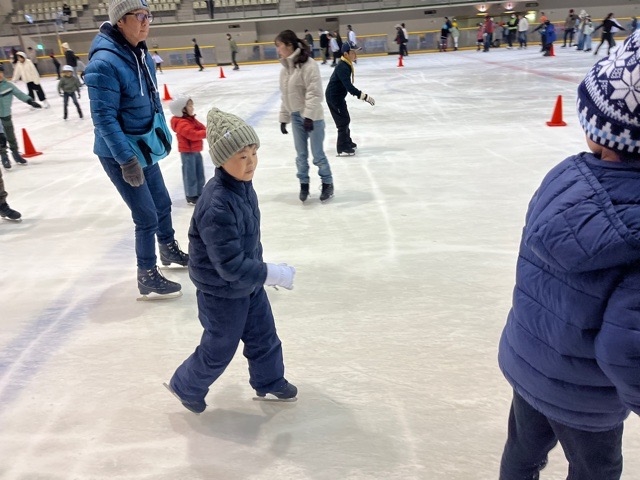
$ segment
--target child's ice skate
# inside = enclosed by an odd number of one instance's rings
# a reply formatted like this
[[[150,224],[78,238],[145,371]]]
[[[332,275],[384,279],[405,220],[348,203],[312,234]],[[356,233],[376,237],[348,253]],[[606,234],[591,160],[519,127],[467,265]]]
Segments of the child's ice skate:
[[[151,270],[138,269],[137,278],[139,291],[142,296],[137,299],[141,301],[176,298],[182,295],[180,284],[166,279],[155,265]]]
[[[160,258],[161,261],[164,266],[168,266],[173,263],[178,264],[182,266],[188,266],[188,255],[180,250],[178,243],[174,239],[174,241],[168,244],[159,244]]]
[[[182,405],[186,408],[197,415],[201,414],[205,410],[207,405],[204,401],[197,401],[193,402],[185,401],[178,395],[172,386],[170,381],[169,384],[165,383],[162,384],[182,403]]]
[[[297,402],[296,394],[297,396],[297,388],[285,379],[283,381],[268,391],[256,391],[257,396],[253,400],[260,401]]]

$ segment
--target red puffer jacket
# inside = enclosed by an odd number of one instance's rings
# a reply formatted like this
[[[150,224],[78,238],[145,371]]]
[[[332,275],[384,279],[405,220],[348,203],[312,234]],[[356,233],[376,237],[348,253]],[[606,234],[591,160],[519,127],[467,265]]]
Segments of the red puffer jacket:
[[[201,152],[203,149],[203,140],[206,136],[206,127],[193,116],[174,117],[171,118],[171,128],[177,135],[179,152],[184,153],[190,153]]]

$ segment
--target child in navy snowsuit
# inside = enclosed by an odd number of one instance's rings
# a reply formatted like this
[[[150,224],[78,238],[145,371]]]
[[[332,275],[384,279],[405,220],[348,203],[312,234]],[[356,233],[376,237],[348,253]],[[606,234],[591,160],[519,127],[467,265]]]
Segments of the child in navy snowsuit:
[[[634,78],[640,46],[640,33],[635,33],[619,50],[593,67],[578,88],[577,97],[578,118],[585,133],[589,151],[568,157],[550,171],[529,203],[517,262],[513,304],[500,342],[498,363],[513,390],[507,440],[501,461],[500,480],[537,479],[551,449],[559,442],[569,463],[569,479],[620,480],[623,465],[622,450],[623,422],[631,412],[640,414],[640,230],[640,107],[637,102],[618,100],[632,88],[640,88],[640,82]],[[622,85],[621,79],[632,78],[630,87]]]
[[[212,160],[216,168],[215,175],[206,185],[194,211],[189,232],[189,270],[191,279],[196,287],[199,319],[204,329],[200,344],[192,355],[176,370],[167,387],[189,411],[200,413],[206,409],[205,397],[211,385],[224,371],[234,356],[240,341],[244,343],[244,354],[249,364],[249,383],[260,398],[270,394],[277,400],[294,400],[298,389],[284,378],[284,367],[281,343],[278,337],[269,301],[263,285],[279,286],[292,290],[295,269],[285,264],[276,265],[263,263],[260,236],[260,215],[257,196],[251,182],[257,165],[257,153],[260,143],[254,129],[235,116],[213,108],[207,116],[207,136]]]

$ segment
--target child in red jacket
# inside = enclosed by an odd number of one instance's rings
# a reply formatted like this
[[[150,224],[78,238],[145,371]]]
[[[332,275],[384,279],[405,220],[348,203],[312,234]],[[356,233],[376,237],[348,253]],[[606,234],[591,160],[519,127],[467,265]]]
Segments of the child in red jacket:
[[[183,181],[187,204],[195,205],[201,193],[205,183],[203,163],[201,152],[203,148],[203,140],[206,136],[206,126],[197,120],[194,113],[194,103],[190,97],[179,96],[170,103],[170,110],[173,115],[170,122],[172,130],[177,134],[179,152],[181,156]]]

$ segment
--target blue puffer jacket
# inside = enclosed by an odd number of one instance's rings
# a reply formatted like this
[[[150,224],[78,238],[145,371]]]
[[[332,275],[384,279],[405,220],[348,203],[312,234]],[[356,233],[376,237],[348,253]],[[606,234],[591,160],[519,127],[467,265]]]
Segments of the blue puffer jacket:
[[[535,408],[551,419],[574,428],[590,431],[605,431],[618,426],[632,410],[640,415],[640,164],[604,162],[587,152],[567,159],[551,170],[530,202],[517,265],[513,304],[500,342],[499,353],[500,367],[513,388]]]
[[[85,81],[88,87],[91,114],[94,125],[95,137],[93,152],[98,156],[115,158],[118,163],[123,164],[130,160],[135,155],[124,134],[141,134],[150,130],[155,111],[163,112],[156,82],[155,65],[143,41],[135,48],[130,46],[118,30],[106,21],[100,28],[100,32],[93,40],[89,53],[89,61],[85,74]]]
[[[206,293],[226,298],[236,298],[247,296],[265,283],[267,272],[266,264],[262,260],[262,246],[260,242],[260,215],[257,196],[251,182],[238,181],[221,168],[217,168],[214,176],[206,185],[194,211],[189,232],[189,271],[191,279],[197,288]]]

